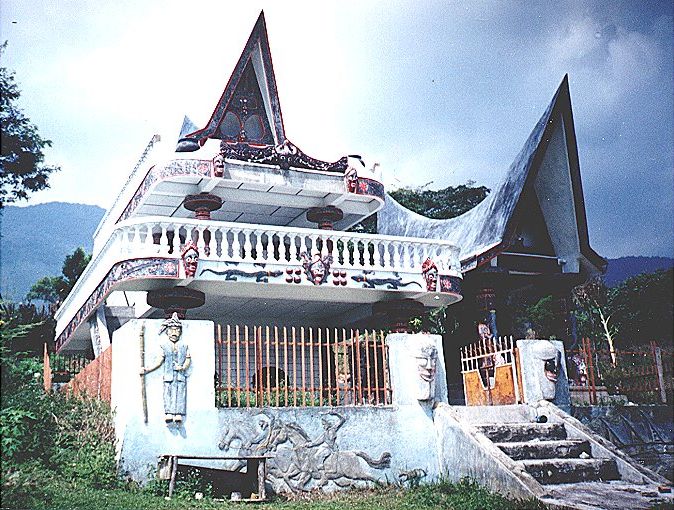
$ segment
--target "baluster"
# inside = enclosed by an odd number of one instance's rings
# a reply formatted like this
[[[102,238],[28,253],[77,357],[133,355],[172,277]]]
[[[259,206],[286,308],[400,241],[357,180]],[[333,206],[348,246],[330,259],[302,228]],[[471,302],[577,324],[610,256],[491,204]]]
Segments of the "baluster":
[[[291,247],[291,258],[290,262],[292,263],[298,261],[300,257],[301,245],[301,239],[298,235],[294,234],[289,234],[290,241]]]
[[[242,260],[241,251],[241,247],[239,235],[241,230],[237,228],[232,228],[231,230],[233,234],[232,249],[232,259],[238,261]]]
[[[131,240],[130,237],[130,229],[127,225],[126,227],[123,227],[122,236],[122,244],[120,247],[122,251],[120,252],[125,253],[129,253],[130,249]]]
[[[246,229],[242,231],[244,234],[244,252],[241,257],[244,259],[252,260],[252,244],[251,237],[254,231]]]
[[[167,224],[161,223],[160,225],[161,233],[159,241],[159,245],[158,252],[162,254],[168,254],[169,249],[169,245],[167,231]]]
[[[262,231],[258,230],[254,230],[256,231],[250,232],[255,234],[255,260],[259,262],[263,261],[263,256],[262,235]]]

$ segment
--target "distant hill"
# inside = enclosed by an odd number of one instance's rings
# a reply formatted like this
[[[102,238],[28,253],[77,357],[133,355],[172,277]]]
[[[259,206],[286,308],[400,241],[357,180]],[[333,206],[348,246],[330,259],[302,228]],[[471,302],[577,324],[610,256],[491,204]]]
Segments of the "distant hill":
[[[3,299],[22,301],[34,282],[44,276],[56,276],[60,274],[65,257],[70,254],[78,247],[83,247],[87,253],[91,253],[93,244],[92,236],[105,211],[102,207],[89,205],[55,202],[31,206],[23,207],[7,206],[0,211],[0,289]]]
[[[674,267],[674,259],[671,258],[661,257],[628,256],[615,259],[608,259],[608,268],[603,280],[607,286],[612,287],[618,285],[628,278],[646,272],[653,272],[660,269],[669,269]]]

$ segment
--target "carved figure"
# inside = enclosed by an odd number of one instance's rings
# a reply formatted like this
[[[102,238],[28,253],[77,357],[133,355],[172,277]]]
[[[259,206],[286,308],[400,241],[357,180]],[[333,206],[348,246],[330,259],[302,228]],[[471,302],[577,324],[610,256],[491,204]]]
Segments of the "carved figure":
[[[345,175],[345,180],[346,188],[349,193],[356,193],[358,188],[358,177],[356,169],[352,167],[349,167]]]
[[[438,269],[435,263],[429,258],[427,258],[422,265],[422,273],[424,278],[426,282],[427,291],[432,292],[437,291]]]
[[[418,400],[424,401],[433,399],[435,394],[435,379],[437,368],[437,348],[431,343],[425,343],[420,346],[418,351],[415,356],[417,364],[419,380],[418,382],[417,397]]]
[[[213,172],[215,177],[223,177],[224,175],[225,159],[223,153],[218,153],[213,160]]]
[[[314,254],[311,259],[305,251],[301,255],[303,262],[302,263],[307,279],[315,285],[320,285],[327,281],[331,265],[333,260],[332,255],[326,255],[322,257],[318,254]]]
[[[195,277],[197,270],[199,258],[199,251],[196,245],[190,240],[184,247],[181,253],[181,258],[183,262],[186,277],[191,278]]]
[[[164,365],[163,377],[164,385],[163,397],[166,422],[182,422],[186,412],[186,394],[187,370],[191,364],[191,358],[188,347],[184,342],[180,342],[182,331],[182,325],[175,311],[170,319],[165,320],[160,331],[160,335],[166,332],[169,340],[161,345],[162,353],[157,363],[149,368],[141,367],[140,374],[144,375],[153,371]]]
[[[559,374],[560,361],[561,355],[552,343],[546,340],[540,340],[532,349],[533,356],[537,365],[535,372],[538,377],[542,398],[546,400],[554,400],[556,393],[556,385]]]

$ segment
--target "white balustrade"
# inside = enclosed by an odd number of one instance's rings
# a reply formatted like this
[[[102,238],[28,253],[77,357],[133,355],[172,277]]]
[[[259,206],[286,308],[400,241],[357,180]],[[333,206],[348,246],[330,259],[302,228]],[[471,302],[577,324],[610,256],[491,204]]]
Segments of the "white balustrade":
[[[322,256],[333,255],[332,268],[397,272],[419,272],[426,257],[430,257],[441,271],[459,274],[459,249],[444,241],[313,229],[254,225],[203,220],[159,217],[131,218],[118,224],[106,243],[82,274],[75,287],[57,312],[56,317],[59,322],[58,333],[63,329],[62,321],[70,320],[95,289],[115,263],[126,259],[159,256],[178,257],[187,239],[197,243],[201,258],[205,260],[279,264],[296,264],[301,261],[302,252],[311,256],[319,252]]]

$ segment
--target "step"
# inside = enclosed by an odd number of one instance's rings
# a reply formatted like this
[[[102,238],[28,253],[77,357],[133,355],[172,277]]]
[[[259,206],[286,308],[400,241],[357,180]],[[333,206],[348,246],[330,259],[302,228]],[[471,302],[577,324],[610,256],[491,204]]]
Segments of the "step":
[[[524,460],[516,461],[541,484],[564,484],[580,482],[615,480],[620,479],[616,463],[611,459],[551,459],[547,460]]]
[[[566,439],[566,431],[563,424],[555,424],[547,423],[543,424],[531,423],[511,423],[509,424],[486,424],[476,425],[477,429],[488,437],[492,441],[497,443],[512,442],[524,442],[536,439],[543,440],[562,440]]]
[[[535,459],[555,459],[578,458],[584,453],[590,456],[591,452],[591,447],[588,441],[580,440],[563,440],[545,441],[534,440],[523,442],[515,442],[495,443],[501,450],[514,460]]]

